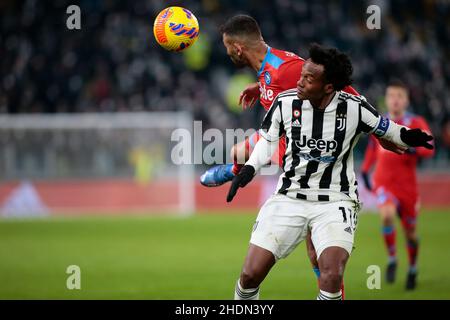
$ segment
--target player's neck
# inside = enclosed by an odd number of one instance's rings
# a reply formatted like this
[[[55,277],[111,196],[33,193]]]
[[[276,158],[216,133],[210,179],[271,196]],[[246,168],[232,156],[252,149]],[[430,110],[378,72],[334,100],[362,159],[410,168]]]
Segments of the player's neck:
[[[336,91],[334,91],[329,94],[325,95],[322,99],[315,100],[310,100],[311,105],[316,109],[323,110],[328,106],[334,97],[336,93]]]
[[[267,44],[263,41],[260,41],[255,47],[253,51],[251,51],[248,57],[249,64],[251,68],[257,72],[259,71],[269,48]]]

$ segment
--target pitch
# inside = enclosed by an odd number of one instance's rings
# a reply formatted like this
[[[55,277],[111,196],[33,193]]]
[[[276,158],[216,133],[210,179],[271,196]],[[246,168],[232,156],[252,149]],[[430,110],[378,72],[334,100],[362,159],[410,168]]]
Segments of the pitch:
[[[154,217],[142,216],[55,218],[35,220],[0,220],[0,299],[232,299],[234,286],[242,265],[256,212],[218,212],[207,214],[201,212],[192,217]],[[406,292],[404,288],[407,265],[403,234],[399,232],[399,266],[397,282],[389,286],[384,280],[384,271],[386,256],[380,229],[379,216],[370,214],[360,214],[355,250],[345,272],[346,299],[450,299],[450,269],[449,233],[450,217],[447,210],[423,212],[419,218],[420,242],[418,288],[413,292]],[[315,299],[317,294],[316,280],[305,254],[304,243],[288,259],[282,260],[274,268],[262,287],[260,299]],[[81,290],[68,290],[66,286],[67,275],[66,270],[69,265],[78,265],[81,271]],[[381,289],[368,290],[366,283],[369,276],[366,272],[369,265],[378,265],[381,269]]]

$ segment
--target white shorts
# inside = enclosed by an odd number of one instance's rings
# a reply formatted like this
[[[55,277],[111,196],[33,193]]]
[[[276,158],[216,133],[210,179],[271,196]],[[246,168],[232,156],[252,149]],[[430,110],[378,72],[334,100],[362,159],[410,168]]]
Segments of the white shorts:
[[[319,202],[297,199],[293,199],[281,194],[273,194],[265,203],[261,208],[255,223],[251,237],[250,243],[256,245],[272,252],[276,259],[286,258],[297,246],[300,242],[304,240],[307,234],[308,230],[311,230],[311,238],[316,250],[317,258],[319,258],[322,252],[328,247],[335,246],[341,247],[351,254],[353,248],[354,236],[356,229],[359,206],[355,201],[349,200],[329,202]]]

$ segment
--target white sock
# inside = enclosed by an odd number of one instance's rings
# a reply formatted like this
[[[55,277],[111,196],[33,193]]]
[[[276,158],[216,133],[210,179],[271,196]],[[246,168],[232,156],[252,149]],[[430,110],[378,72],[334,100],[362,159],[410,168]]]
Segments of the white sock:
[[[234,300],[259,300],[259,287],[255,288],[247,289],[242,288],[241,284],[240,286],[240,281],[239,278],[235,287],[235,291]]]
[[[317,295],[317,300],[342,300],[342,290],[339,291],[335,293],[331,293],[321,290],[320,289],[318,296]]]

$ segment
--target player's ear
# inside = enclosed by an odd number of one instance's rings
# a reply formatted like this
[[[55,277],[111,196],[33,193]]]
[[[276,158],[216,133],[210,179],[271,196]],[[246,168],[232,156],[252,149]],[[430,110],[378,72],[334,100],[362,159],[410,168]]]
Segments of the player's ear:
[[[326,84],[325,83],[324,89],[326,94],[329,94],[333,92],[334,90],[334,86],[330,83]]]
[[[236,51],[236,54],[239,56],[241,56],[243,51],[242,46],[239,42],[234,42],[233,45]]]

